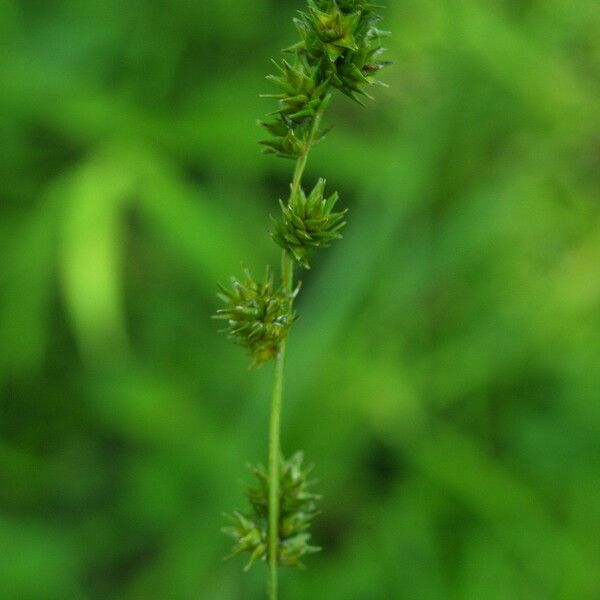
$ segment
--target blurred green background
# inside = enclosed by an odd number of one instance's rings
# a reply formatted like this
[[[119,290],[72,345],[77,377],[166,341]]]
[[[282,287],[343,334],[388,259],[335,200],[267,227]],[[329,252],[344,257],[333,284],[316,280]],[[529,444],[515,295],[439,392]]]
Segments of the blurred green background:
[[[344,241],[321,255],[305,280],[290,349],[283,436],[286,453],[303,448],[319,479],[323,511],[313,532],[323,550],[304,573],[284,571],[282,585],[285,600],[597,600],[600,592],[600,3],[595,0],[393,0],[387,10],[385,28],[393,30],[389,55],[395,64],[382,77],[390,84],[365,111],[339,97],[327,117],[334,129],[310,157],[307,186],[323,174],[352,212]],[[245,576],[241,560],[222,562],[231,542],[220,533],[224,512],[244,504],[245,463],[265,460],[271,366],[249,373],[245,354],[217,334],[215,283],[239,272],[241,261],[257,271],[278,261],[279,251],[267,236],[269,214],[287,190],[293,163],[260,155],[256,120],[273,107],[257,95],[268,90],[269,59],[297,38],[291,20],[303,0],[2,0],[0,12],[0,596],[4,600],[251,600],[265,597],[262,565]]]

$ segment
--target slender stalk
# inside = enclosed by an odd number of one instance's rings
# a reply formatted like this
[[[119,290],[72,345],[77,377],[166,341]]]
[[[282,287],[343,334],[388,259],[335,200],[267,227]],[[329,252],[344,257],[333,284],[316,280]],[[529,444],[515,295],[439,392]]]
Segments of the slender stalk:
[[[314,142],[315,137],[319,129],[323,114],[323,110],[321,108],[315,115],[311,129],[306,149],[301,156],[297,160],[293,179],[291,192],[292,196],[299,192],[303,175],[308,159],[308,154]]]
[[[269,495],[269,537],[268,542],[269,596],[270,600],[278,600],[278,556],[279,534],[280,493],[281,425],[281,417],[283,397],[285,360],[286,356],[287,340],[283,340],[276,359],[271,404],[269,431],[268,459]],[[291,187],[291,196],[299,193],[304,172],[308,158],[308,154],[320,125],[323,112],[319,111],[315,116],[306,150],[297,160]],[[281,256],[281,274],[282,284],[288,293],[292,294],[294,282],[294,261],[284,249]]]
[[[279,465],[281,452],[280,445],[280,429],[283,392],[283,381],[286,347],[285,341],[282,343],[276,362],[271,407],[269,434],[269,455],[268,460],[269,490],[269,566],[269,597],[273,600],[277,600],[278,594],[278,560],[280,491],[279,478]]]

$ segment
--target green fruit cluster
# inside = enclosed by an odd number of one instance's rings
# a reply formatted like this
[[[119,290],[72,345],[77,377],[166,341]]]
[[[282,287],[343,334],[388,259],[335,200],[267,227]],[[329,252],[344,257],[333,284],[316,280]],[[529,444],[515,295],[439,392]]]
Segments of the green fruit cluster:
[[[252,366],[257,367],[276,356],[280,347],[296,317],[292,304],[296,292],[290,294],[281,286],[275,289],[272,275],[268,269],[263,282],[257,282],[246,268],[242,282],[235,278],[231,278],[231,288],[227,288],[219,284],[219,297],[227,306],[219,310],[214,318],[227,321],[227,327],[223,330],[235,343],[246,348],[253,360]]]
[[[302,188],[298,193],[291,196],[287,205],[280,200],[282,215],[281,220],[274,220],[276,225],[275,229],[272,233],[272,238],[278,245],[289,253],[299,264],[306,268],[310,268],[309,255],[314,249],[329,247],[332,241],[341,238],[340,230],[346,225],[344,217],[348,210],[332,212],[338,200],[337,191],[326,199],[324,195],[326,181],[321,178],[307,198]]]
[[[309,490],[314,482],[308,479],[311,468],[303,468],[303,452],[297,452],[288,460],[280,460],[280,498],[278,564],[282,566],[303,568],[302,557],[317,552],[321,549],[310,544],[310,535],[307,530],[317,513],[316,503],[320,497]],[[242,553],[250,553],[250,558],[245,568],[249,569],[256,560],[268,560],[268,513],[269,509],[268,496],[269,491],[268,476],[264,466],[251,467],[258,484],[248,490],[247,496],[251,507],[245,514],[239,511],[228,517],[232,524],[223,530],[236,541],[231,556],[235,556]]]
[[[265,95],[278,101],[278,109],[270,115],[275,117],[274,121],[260,122],[272,136],[262,142],[267,153],[274,153],[284,158],[296,159],[308,151],[309,147],[322,137],[322,132],[313,132],[313,121],[329,101],[331,88],[335,88],[361,104],[361,97],[369,97],[366,87],[380,83],[375,78],[376,73],[389,63],[380,59],[385,50],[382,40],[389,34],[378,27],[381,18],[377,11],[377,6],[364,0],[308,0],[308,7],[295,21],[302,40],[286,50],[292,57],[291,61],[283,60],[281,64],[275,63],[279,74],[267,76],[278,88],[278,93]]]

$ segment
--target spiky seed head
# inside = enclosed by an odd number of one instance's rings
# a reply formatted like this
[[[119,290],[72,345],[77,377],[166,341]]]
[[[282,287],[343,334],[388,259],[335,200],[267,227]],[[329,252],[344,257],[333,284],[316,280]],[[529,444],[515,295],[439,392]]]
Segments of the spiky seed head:
[[[307,0],[307,10],[300,12],[295,22],[302,39],[284,51],[292,55],[292,60],[275,63],[278,73],[267,77],[277,88],[277,92],[265,96],[278,100],[278,108],[271,114],[275,120],[261,124],[271,133],[272,139],[262,141],[266,153],[273,153],[284,158],[297,159],[309,150],[310,144],[318,141],[321,134],[316,132],[316,138],[311,138],[312,125],[317,114],[323,111],[330,98],[328,89],[335,88],[362,105],[361,98],[370,97],[365,89],[378,83],[374,76],[389,63],[380,58],[385,49],[382,41],[388,34],[377,27],[381,19],[377,11],[379,6],[367,0]]]
[[[317,502],[321,497],[310,490],[316,482],[309,477],[313,467],[303,467],[303,452],[297,452],[288,460],[280,459],[280,503],[278,564],[283,566],[303,568],[302,558],[307,555],[317,552],[321,549],[310,544],[309,527],[318,513]],[[255,561],[268,559],[268,475],[265,468],[261,465],[250,468],[256,479],[256,484],[248,490],[247,495],[251,508],[244,513],[236,511],[233,516],[227,516],[233,524],[222,530],[236,541],[231,556],[246,552],[250,554],[250,559],[245,569],[249,569]]]
[[[259,282],[254,279],[250,271],[246,269],[242,281],[232,277],[230,289],[219,284],[219,297],[227,306],[219,310],[214,318],[227,321],[227,325],[224,330],[234,342],[246,348],[253,360],[252,367],[257,367],[269,360],[276,357],[283,341],[286,337],[292,324],[297,319],[292,307],[297,290],[290,294],[282,285],[275,289],[273,277],[268,268],[263,282]]]
[[[280,220],[273,219],[276,227],[271,234],[275,242],[286,251],[301,265],[306,268],[310,268],[309,260],[311,252],[318,248],[325,248],[330,246],[333,241],[342,237],[339,231],[347,224],[344,220],[347,210],[332,212],[338,200],[337,191],[327,198],[324,195],[326,181],[321,178],[307,197],[302,189],[296,194],[292,194],[286,206],[280,199],[282,215]]]

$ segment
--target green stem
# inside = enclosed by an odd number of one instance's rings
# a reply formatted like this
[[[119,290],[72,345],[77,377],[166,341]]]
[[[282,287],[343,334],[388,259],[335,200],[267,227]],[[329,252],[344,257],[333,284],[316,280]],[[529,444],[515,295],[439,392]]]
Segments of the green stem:
[[[278,559],[280,499],[281,419],[283,395],[284,370],[287,344],[285,339],[281,345],[276,360],[270,413],[268,460],[269,496],[268,560],[269,578],[269,599],[278,600]],[[315,116],[305,151],[297,160],[291,188],[292,197],[300,191],[303,173],[306,167],[309,152],[319,127],[323,112],[319,111]],[[294,261],[287,252],[283,250],[281,258],[281,275],[282,285],[292,295],[294,280]]]
[[[281,454],[280,441],[280,428],[283,393],[283,382],[286,348],[285,340],[282,344],[276,360],[274,382],[272,395],[269,434],[269,463],[268,467],[269,473],[269,553],[269,597],[273,600],[277,600],[278,594],[278,560],[280,492],[279,476],[281,471],[279,467]]]

